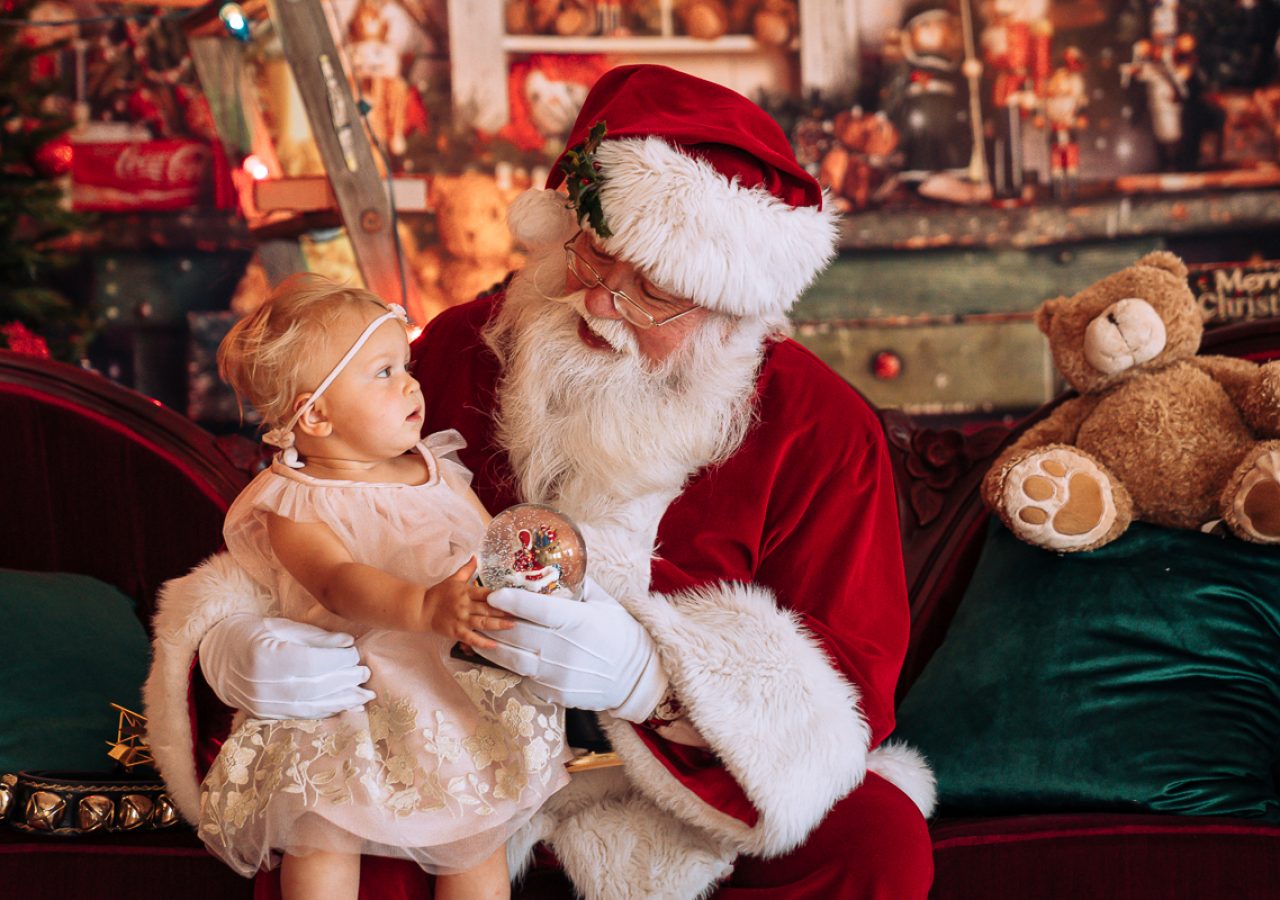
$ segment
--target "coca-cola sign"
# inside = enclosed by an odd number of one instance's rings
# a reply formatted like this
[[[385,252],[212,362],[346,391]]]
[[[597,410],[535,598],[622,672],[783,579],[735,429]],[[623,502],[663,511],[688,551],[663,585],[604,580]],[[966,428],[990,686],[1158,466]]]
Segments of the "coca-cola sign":
[[[114,211],[135,209],[168,210],[185,208],[196,204],[207,184],[210,170],[211,150],[207,144],[193,140],[172,139],[140,142],[100,143],[75,144],[72,169],[73,203],[77,209]]]

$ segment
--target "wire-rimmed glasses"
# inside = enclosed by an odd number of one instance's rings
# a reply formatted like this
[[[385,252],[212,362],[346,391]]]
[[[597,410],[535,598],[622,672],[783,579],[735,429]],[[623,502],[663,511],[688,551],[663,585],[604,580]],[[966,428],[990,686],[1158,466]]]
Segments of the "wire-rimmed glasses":
[[[583,232],[579,231],[564,244],[569,269],[575,278],[587,289],[601,287],[610,294],[615,309],[627,322],[640,329],[661,327],[675,321],[699,308],[696,304],[662,319],[658,319],[624,291],[613,288],[607,284],[591,262],[580,254],[573,246]],[[624,302],[619,304],[619,298]]]

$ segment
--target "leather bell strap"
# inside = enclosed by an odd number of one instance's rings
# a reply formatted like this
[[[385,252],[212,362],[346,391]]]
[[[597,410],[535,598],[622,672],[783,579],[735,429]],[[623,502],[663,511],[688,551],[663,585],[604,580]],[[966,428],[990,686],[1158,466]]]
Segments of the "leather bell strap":
[[[162,782],[110,777],[110,773],[33,771],[0,775],[0,820],[21,831],[61,836],[71,836],[97,832],[112,833],[169,828],[179,823],[181,818],[166,793]]]

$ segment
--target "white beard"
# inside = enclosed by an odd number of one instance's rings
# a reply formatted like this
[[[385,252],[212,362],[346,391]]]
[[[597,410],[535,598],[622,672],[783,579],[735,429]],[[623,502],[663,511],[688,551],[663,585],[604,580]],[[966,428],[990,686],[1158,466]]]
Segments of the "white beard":
[[[524,501],[551,503],[584,522],[598,521],[628,502],[664,494],[663,508],[698,470],[728,458],[741,444],[754,420],[754,387],[770,324],[711,315],[667,360],[656,364],[641,357],[629,328],[622,321],[599,319],[585,312],[582,293],[564,295],[564,252],[558,247],[533,256],[509,286],[503,310],[485,332],[485,340],[501,362],[503,374],[498,387],[497,439],[508,455]],[[582,318],[618,352],[612,353],[585,346],[577,333]]]

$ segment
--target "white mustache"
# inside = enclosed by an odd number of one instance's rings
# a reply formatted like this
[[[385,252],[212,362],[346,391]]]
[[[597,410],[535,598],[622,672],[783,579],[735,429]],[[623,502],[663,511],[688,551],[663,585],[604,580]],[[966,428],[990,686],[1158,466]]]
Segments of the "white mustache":
[[[592,332],[605,341],[619,354],[633,356],[639,352],[634,336],[622,320],[606,319],[591,314],[587,309],[585,303],[586,289],[561,296],[551,296],[547,299],[572,309],[587,325]]]

